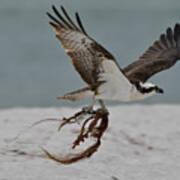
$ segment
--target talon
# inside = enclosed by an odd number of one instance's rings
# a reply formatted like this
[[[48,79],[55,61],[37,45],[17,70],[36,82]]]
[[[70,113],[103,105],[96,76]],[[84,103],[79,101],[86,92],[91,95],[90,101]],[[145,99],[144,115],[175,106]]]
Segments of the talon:
[[[93,107],[92,107],[86,106],[88,107],[83,107],[82,110],[82,112],[89,114],[95,114],[95,110],[94,112]]]

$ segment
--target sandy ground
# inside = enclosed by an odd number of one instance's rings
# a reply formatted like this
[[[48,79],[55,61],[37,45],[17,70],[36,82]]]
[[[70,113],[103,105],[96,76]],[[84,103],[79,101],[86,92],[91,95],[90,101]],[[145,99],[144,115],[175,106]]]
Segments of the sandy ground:
[[[48,149],[52,153],[61,156],[65,155],[71,151],[71,144],[78,134],[79,125],[64,127],[61,132],[57,132],[58,122],[48,122],[29,128],[34,123],[46,118],[54,118],[71,115],[79,109],[67,108],[40,108],[28,109],[22,108],[3,110],[0,111],[0,180],[36,180],[40,179],[47,180],[97,180],[180,180],[180,105],[133,105],[131,106],[118,106],[109,108],[110,112],[110,122],[108,130],[105,132],[100,149],[90,158],[71,165],[62,165],[46,158],[42,152],[41,147]]]

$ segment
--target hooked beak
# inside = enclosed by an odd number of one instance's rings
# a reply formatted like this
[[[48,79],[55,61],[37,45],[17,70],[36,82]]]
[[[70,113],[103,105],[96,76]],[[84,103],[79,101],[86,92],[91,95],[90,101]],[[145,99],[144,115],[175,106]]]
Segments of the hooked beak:
[[[163,94],[164,92],[164,90],[158,87],[157,86],[156,93],[158,93]]]

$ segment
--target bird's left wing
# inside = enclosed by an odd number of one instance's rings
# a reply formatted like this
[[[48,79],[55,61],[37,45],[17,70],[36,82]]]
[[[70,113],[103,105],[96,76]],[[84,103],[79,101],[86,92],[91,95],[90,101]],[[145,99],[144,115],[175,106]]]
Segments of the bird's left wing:
[[[166,32],[160,36],[159,40],[155,41],[153,45],[136,61],[124,68],[123,71],[129,80],[133,83],[140,82],[138,81],[144,82],[150,78],[153,75],[159,72],[167,69],[173,66],[180,58],[180,24],[176,24],[174,28],[175,29],[168,28]]]
[[[78,13],[75,14],[77,22],[79,27],[73,22],[67,13],[63,6],[61,6],[62,13],[64,14],[64,18],[55,7],[56,6],[51,6],[56,16],[56,18],[49,13],[47,14],[51,20],[50,24],[54,29],[56,33],[56,36],[60,41],[66,52],[70,57],[75,68],[78,72],[83,80],[89,85],[93,87],[97,86],[102,79],[107,79],[102,76],[108,73],[112,73],[114,68],[117,74],[117,68],[123,80],[128,81],[128,80],[124,75],[118,65],[114,57],[108,51],[95,41],[89,37],[85,30],[79,17]],[[101,78],[98,77],[101,73]]]

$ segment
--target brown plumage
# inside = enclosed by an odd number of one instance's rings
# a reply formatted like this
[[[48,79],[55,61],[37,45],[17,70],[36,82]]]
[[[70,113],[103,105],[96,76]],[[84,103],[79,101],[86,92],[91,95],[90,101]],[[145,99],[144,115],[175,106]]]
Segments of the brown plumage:
[[[107,59],[115,61],[115,58],[104,48],[90,37],[88,35],[84,28],[79,15],[78,13],[75,13],[75,17],[79,26],[78,28],[77,26],[68,15],[66,11],[62,5],[61,7],[62,13],[63,13],[66,18],[66,19],[61,15],[55,7],[56,6],[52,6],[52,8],[55,14],[58,18],[58,19],[53,16],[49,13],[47,13],[47,14],[51,20],[50,25],[55,29],[56,33],[56,37],[58,38],[65,49],[68,56],[70,56],[70,57],[75,68],[79,73],[83,80],[93,89],[99,84],[98,80],[98,76],[99,72],[103,71],[100,65],[103,60],[103,59]],[[116,63],[118,66],[117,62]]]
[[[105,73],[110,70],[104,70],[102,63],[105,60],[110,60],[114,62],[118,68],[123,74],[127,80],[133,84],[136,84],[140,82],[144,83],[153,75],[159,72],[169,68],[173,66],[177,61],[180,57],[180,24],[175,25],[174,29],[168,28],[165,33],[160,36],[159,40],[155,41],[153,45],[136,61],[129,65],[123,69],[120,68],[117,62],[111,53],[110,53],[98,43],[89,36],[84,28],[79,15],[77,12],[75,14],[77,25],[71,19],[63,6],[61,6],[62,15],[53,5],[52,8],[56,16],[52,16],[49,12],[47,14],[51,20],[50,24],[56,32],[56,36],[60,41],[66,52],[68,56],[70,56],[72,63],[82,78],[88,85],[88,89],[95,91],[102,82],[99,82],[99,76],[101,73]]]
[[[47,14],[51,20],[50,24],[56,32],[56,36],[59,40],[64,48],[68,56],[70,56],[72,63],[82,78],[89,86],[56,98],[61,99],[74,101],[86,98],[92,98],[93,102],[86,108],[84,108],[79,112],[69,118],[64,118],[62,123],[59,128],[60,129],[66,124],[76,123],[83,115],[91,115],[83,122],[80,133],[73,144],[73,149],[90,136],[96,138],[96,142],[91,146],[80,153],[70,157],[64,158],[58,158],[52,155],[48,151],[43,150],[47,156],[51,159],[64,164],[72,163],[84,158],[90,157],[97,150],[101,143],[101,138],[108,125],[108,112],[103,100],[107,99],[125,102],[135,101],[144,99],[158,93],[163,93],[163,89],[152,83],[144,82],[154,74],[169,68],[175,64],[180,57],[180,24],[176,24],[173,30],[170,28],[167,29],[166,33],[161,35],[159,39],[137,60],[123,69],[121,69],[112,54],[95,41],[89,36],[84,28],[79,15],[75,13],[76,20],[78,25],[75,24],[69,16],[63,6],[60,7],[63,15],[53,6],[51,6],[56,16],[52,16],[49,12]],[[101,108],[94,111],[93,106],[97,100],[99,101]]]
[[[167,29],[166,33],[161,35],[159,39],[160,40],[155,41],[153,45],[136,61],[124,68],[123,71],[128,79],[133,83],[136,82],[140,82],[138,81],[144,82],[148,80],[151,76],[159,72],[169,68],[173,66],[177,61],[180,57],[180,24],[176,24],[173,31],[171,28]]]

